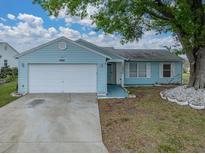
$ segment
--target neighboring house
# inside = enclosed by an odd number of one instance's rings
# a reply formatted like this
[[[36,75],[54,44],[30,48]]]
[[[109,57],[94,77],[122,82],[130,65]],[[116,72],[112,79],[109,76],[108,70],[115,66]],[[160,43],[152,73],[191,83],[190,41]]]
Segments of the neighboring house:
[[[19,54],[12,46],[5,42],[0,42],[0,68],[4,67],[8,67],[8,66],[12,68],[12,67],[16,67],[18,66],[18,62],[16,58],[17,55]]]
[[[184,60],[165,50],[146,50],[124,49],[116,49],[109,47],[100,47],[81,39],[76,41],[70,40],[64,37],[59,38],[22,53],[18,56],[19,60],[19,68],[18,89],[19,93],[97,93],[98,96],[106,96],[110,91],[108,85],[119,85],[118,87],[134,86],[139,85],[170,84],[181,84],[182,80],[182,61]]]

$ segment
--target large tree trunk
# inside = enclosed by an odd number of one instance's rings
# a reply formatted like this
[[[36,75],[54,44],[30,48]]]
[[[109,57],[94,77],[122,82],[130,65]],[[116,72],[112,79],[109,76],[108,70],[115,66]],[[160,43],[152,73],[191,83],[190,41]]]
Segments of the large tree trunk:
[[[205,47],[203,48],[201,48],[196,51],[188,52],[187,55],[188,58],[190,63],[190,72],[189,85],[187,86],[191,87],[194,87],[196,89],[205,88]]]

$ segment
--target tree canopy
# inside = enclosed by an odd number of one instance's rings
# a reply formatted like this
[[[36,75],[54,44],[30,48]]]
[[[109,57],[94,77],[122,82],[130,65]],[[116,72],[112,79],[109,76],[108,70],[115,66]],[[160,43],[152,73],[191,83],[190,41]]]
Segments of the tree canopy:
[[[107,33],[114,33],[122,35],[122,41],[125,42],[137,40],[142,36],[144,32],[150,30],[154,30],[158,32],[165,32],[169,31],[176,35],[182,44],[186,44],[186,48],[187,47],[193,48],[205,45],[204,39],[205,37],[205,20],[204,9],[203,5],[202,0],[105,0],[40,0],[33,0],[40,4],[44,9],[48,10],[50,15],[54,15],[57,16],[60,10],[67,7],[67,13],[71,15],[76,15],[82,17],[82,18],[88,16],[87,7],[92,6],[96,7],[97,9],[96,13],[91,16],[98,29],[100,29]]]

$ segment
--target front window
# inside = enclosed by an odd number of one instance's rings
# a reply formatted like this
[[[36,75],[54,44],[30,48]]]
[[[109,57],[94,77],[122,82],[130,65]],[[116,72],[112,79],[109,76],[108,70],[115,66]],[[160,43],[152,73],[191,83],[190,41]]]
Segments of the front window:
[[[146,78],[147,76],[147,64],[145,63],[141,63],[131,62],[129,65],[129,77],[140,77],[138,78],[142,77]]]
[[[130,67],[129,70],[130,68],[129,75],[131,77],[137,77],[137,63],[130,63]]]
[[[138,66],[139,64],[138,68],[139,66],[139,72],[138,77],[146,77],[146,63],[139,63]]]
[[[163,77],[171,77],[171,64],[163,64]]]
[[[8,67],[8,60],[4,60],[4,67]]]

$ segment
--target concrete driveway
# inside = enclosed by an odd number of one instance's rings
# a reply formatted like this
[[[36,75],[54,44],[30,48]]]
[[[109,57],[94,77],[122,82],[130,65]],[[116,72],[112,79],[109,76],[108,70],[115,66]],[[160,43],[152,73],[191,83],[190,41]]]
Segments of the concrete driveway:
[[[29,94],[11,103],[4,107],[0,108],[0,152],[34,152],[32,153],[41,152],[108,152],[104,145],[102,141],[101,129],[99,117],[98,105],[96,102],[96,95],[94,94]]]

